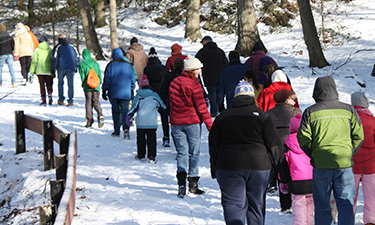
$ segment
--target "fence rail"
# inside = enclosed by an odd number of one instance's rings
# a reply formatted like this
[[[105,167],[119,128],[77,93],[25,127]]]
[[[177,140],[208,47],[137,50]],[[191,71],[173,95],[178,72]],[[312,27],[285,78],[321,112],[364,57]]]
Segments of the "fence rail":
[[[76,185],[77,146],[77,132],[75,131],[71,133],[59,126],[53,124],[51,120],[43,120],[27,115],[25,115],[23,111],[15,111],[15,124],[16,132],[15,136],[16,148],[16,154],[26,152],[25,129],[27,129],[42,135],[43,139],[44,166],[44,170],[49,170],[55,168],[56,163],[56,180],[50,181],[51,189],[51,205],[47,206],[39,207],[39,212],[40,224],[47,224],[70,225],[73,218],[75,205]],[[54,157],[53,141],[59,144],[60,154],[55,156]]]

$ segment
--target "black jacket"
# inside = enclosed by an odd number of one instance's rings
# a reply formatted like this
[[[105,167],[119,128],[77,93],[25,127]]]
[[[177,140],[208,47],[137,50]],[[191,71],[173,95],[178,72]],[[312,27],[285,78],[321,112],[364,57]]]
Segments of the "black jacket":
[[[211,174],[212,178],[216,177],[215,172],[218,170],[243,171],[252,171],[267,170],[271,169],[272,160],[279,170],[282,181],[286,179],[286,172],[282,164],[286,162],[284,152],[280,141],[277,137],[277,133],[271,118],[263,111],[255,106],[253,98],[249,96],[239,96],[234,98],[231,108],[222,111],[217,118],[216,118],[209,134],[209,148],[211,168]]]
[[[5,55],[12,54],[14,50],[14,40],[7,32],[3,31],[1,31],[0,34],[0,55]]]
[[[173,80],[175,78],[181,74],[182,70],[183,69],[176,69],[173,71],[169,72],[165,74],[160,84],[160,88],[159,93],[160,98],[162,99],[166,106],[166,109],[169,113],[170,108],[169,103],[169,88],[170,84]]]
[[[210,42],[205,45],[204,45],[202,49],[199,50],[195,57],[199,59],[202,63],[203,65],[202,72],[204,83],[205,87],[206,86],[214,84],[218,85],[219,81],[220,74],[223,68],[228,65],[228,61],[223,50],[217,47],[217,44],[213,42]]]
[[[144,69],[144,74],[146,75],[150,85],[154,91],[160,95],[160,84],[165,74],[167,74],[169,71],[167,67],[161,64],[160,60],[156,57],[153,57],[148,59],[148,63],[146,67]]]

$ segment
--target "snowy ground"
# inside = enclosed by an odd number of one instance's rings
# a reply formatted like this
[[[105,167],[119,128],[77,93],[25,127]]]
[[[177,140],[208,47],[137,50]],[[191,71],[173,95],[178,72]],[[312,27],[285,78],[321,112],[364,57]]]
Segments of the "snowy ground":
[[[50,195],[48,179],[55,179],[54,171],[43,171],[42,137],[30,131],[26,131],[26,154],[15,155],[15,140],[14,111],[21,110],[26,114],[48,119],[70,131],[78,131],[77,193],[75,215],[72,224],[183,224],[224,224],[217,181],[210,178],[207,131],[204,127],[201,141],[200,186],[207,194],[200,196],[188,195],[183,199],[177,198],[176,166],[174,145],[168,148],[161,147],[162,130],[160,126],[157,132],[158,141],[157,164],[135,161],[136,149],[136,137],[135,126],[130,129],[131,140],[126,140],[109,136],[113,131],[110,106],[108,101],[100,99],[105,117],[105,126],[98,130],[96,122],[91,129],[84,128],[85,123],[84,94],[81,88],[79,74],[75,75],[74,107],[57,106],[57,79],[54,80],[53,106],[40,107],[39,84],[36,80],[31,84],[14,89],[10,87],[10,76],[6,65],[3,69],[3,85],[0,89],[0,107],[1,111],[0,124],[0,167],[0,205],[0,223],[9,224],[30,224],[39,223],[37,207],[50,204]],[[302,111],[314,102],[311,96],[315,79],[319,76],[332,75],[336,81],[341,101],[350,103],[350,95],[353,91],[366,90],[371,96],[370,110],[374,113],[375,78],[370,76],[374,59],[374,35],[375,5],[363,0],[355,0],[348,4],[334,3],[324,6],[335,13],[326,17],[326,25],[340,33],[334,41],[325,47],[324,54],[332,66],[321,69],[314,69],[315,76],[308,66],[308,55],[304,42],[298,19],[294,22],[294,29],[282,29],[271,35],[263,24],[258,25],[262,39],[268,49],[270,54],[291,78],[293,90],[297,93]],[[152,22],[149,17],[140,20],[142,12],[134,13],[128,12],[118,26],[118,35],[123,47],[127,46],[131,37],[136,36],[147,52],[153,46],[164,64],[170,53],[170,46],[176,42],[183,46],[183,54],[194,55],[201,47],[200,43],[189,43],[184,40],[183,25],[168,29]],[[280,212],[277,195],[267,195],[266,224],[292,224],[292,215],[285,215]],[[210,32],[202,31],[202,35],[210,35],[227,54],[234,49],[237,37],[233,35],[220,35]],[[109,28],[102,28],[97,30],[104,48],[109,48]],[[363,200],[361,193],[357,210],[356,224],[362,224]],[[17,80],[21,82],[20,66],[17,60],[15,67]],[[103,72],[108,61],[99,61]],[[366,84],[366,88],[360,87],[357,82]],[[18,209],[18,214],[11,213],[14,209]],[[55,144],[55,155],[59,147]],[[80,46],[81,52],[85,46]],[[302,49],[303,55],[298,54]],[[109,56],[108,49],[104,49]]]

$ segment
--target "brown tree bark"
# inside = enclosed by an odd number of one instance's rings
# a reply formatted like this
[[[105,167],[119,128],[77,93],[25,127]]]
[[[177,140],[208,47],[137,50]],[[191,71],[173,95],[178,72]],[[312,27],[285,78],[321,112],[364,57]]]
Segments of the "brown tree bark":
[[[186,17],[185,36],[185,38],[193,42],[196,42],[197,40],[202,38],[199,25],[200,23],[199,11],[200,5],[200,0],[188,0],[188,3]]]
[[[94,23],[95,27],[102,27],[107,25],[105,13],[105,4],[104,0],[100,0],[102,1],[98,1],[95,5],[95,21]]]
[[[90,8],[88,0],[79,0],[79,8],[82,25],[85,37],[86,43],[87,48],[95,55],[97,60],[101,60],[104,59],[103,52],[98,40],[96,32],[93,23],[91,15]]]
[[[310,4],[309,0],[297,0],[299,7],[300,16],[303,29],[304,38],[309,54],[309,67],[315,67],[322,68],[330,64],[326,60],[321,47],[312,13]]]
[[[34,11],[34,0],[28,0],[28,20],[27,24],[30,28],[31,29],[33,27],[36,20],[36,17]]]

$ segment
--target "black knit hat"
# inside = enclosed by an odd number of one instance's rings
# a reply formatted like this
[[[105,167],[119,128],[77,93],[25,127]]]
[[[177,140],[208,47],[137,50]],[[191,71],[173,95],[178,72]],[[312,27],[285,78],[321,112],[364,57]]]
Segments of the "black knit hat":
[[[148,58],[153,58],[153,57],[157,58],[158,56],[156,51],[154,47],[151,47],[148,55]]]
[[[176,69],[183,69],[184,67],[184,62],[182,58],[177,57],[177,59],[176,57],[173,63],[173,68]]]
[[[262,46],[260,42],[256,42],[252,50],[253,52],[259,50],[263,50]]]
[[[230,61],[235,60],[239,60],[240,56],[239,58],[239,52],[237,51],[230,51],[229,55],[229,59]]]
[[[292,91],[287,89],[283,89],[275,93],[273,97],[275,101],[275,102],[279,103],[284,102],[289,98],[293,98],[297,96],[296,95],[295,92]]]
[[[131,46],[133,43],[138,43],[138,39],[136,37],[132,37],[134,38],[131,38],[130,43]]]

